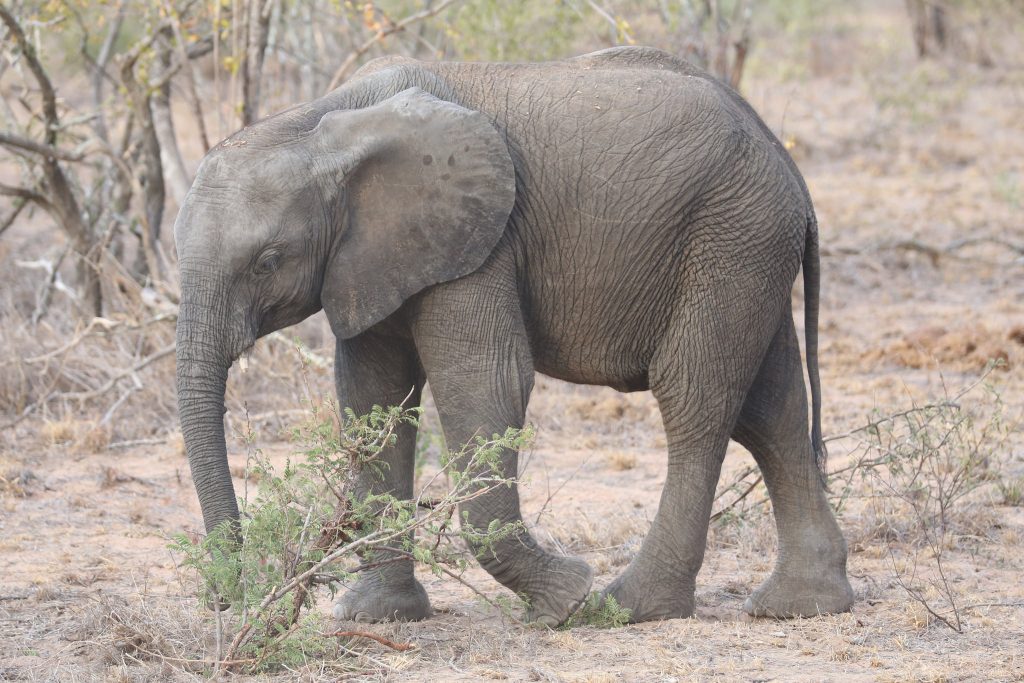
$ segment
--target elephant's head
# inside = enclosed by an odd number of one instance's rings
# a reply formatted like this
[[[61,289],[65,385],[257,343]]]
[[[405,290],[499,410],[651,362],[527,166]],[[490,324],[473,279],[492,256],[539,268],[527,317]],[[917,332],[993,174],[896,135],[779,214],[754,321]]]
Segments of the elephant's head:
[[[514,171],[505,140],[485,116],[413,88],[364,108],[330,108],[321,100],[255,124],[218,145],[203,161],[174,226],[181,274],[182,296],[177,331],[177,385],[180,418],[190,465],[208,531],[238,515],[227,461],[223,423],[225,383],[230,365],[261,336],[301,320],[323,307],[337,337],[351,338],[395,312],[407,298],[428,286],[467,275],[483,263],[504,231],[515,196]]]

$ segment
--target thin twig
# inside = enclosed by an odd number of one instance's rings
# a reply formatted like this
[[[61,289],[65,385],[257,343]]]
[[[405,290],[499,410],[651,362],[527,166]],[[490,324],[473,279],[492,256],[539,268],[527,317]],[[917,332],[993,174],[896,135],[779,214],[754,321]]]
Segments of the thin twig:
[[[209,137],[206,128],[201,102],[198,94],[196,81],[199,77],[198,69],[194,66],[186,49],[186,45],[179,16],[166,0],[162,3],[171,22],[171,26],[178,48],[179,59],[183,64],[187,89],[188,101],[195,121],[200,144],[203,152],[209,151],[210,147]],[[219,33],[219,28],[214,26],[214,34]],[[219,65],[215,63],[214,68],[218,69]]]
[[[129,440],[111,443],[106,446],[106,450],[115,450],[124,449],[141,446],[154,445],[161,445],[167,443],[168,439],[166,436],[162,438],[152,438]]]
[[[416,649],[416,645],[412,643],[399,643],[369,632],[361,631],[344,630],[322,635],[329,637],[358,637],[370,639],[397,651],[407,651]]]
[[[152,318],[133,325],[121,320],[111,320],[104,318],[93,318],[82,331],[77,334],[69,341],[57,348],[40,355],[25,359],[24,362],[32,364],[41,363],[61,355],[75,347],[85,339],[96,334],[96,330],[102,328],[102,333],[108,333],[116,329],[128,331],[140,330],[160,322],[175,322],[177,314],[160,314]]]
[[[823,439],[825,442],[829,442],[854,436],[859,433],[874,429],[881,425],[916,413],[943,408],[949,408],[960,409],[955,399],[926,404],[923,406],[916,406],[905,410],[890,414],[844,433],[828,436]],[[960,393],[956,398],[958,399],[964,393]],[[970,389],[977,385],[973,384]]]
[[[464,579],[458,574],[442,564],[437,564],[436,567],[445,574],[458,582],[470,590],[488,604],[500,612],[505,613],[501,605]],[[396,548],[385,548],[390,552],[408,557],[410,559],[414,559],[412,554]],[[517,625],[525,627],[528,625],[511,614],[507,614],[508,618]]]
[[[581,470],[592,458],[594,454],[591,454],[580,463],[566,479],[562,481],[560,485],[552,492],[550,492],[542,506],[535,517],[534,521],[534,525],[538,524],[542,516],[550,503],[558,494]]]
[[[72,152],[42,143],[17,135],[0,131],[0,145],[8,146],[32,152],[51,159],[57,159],[69,162],[80,162],[84,160],[86,155],[80,152]]]
[[[385,26],[379,29],[373,36],[357,47],[351,52],[336,70],[327,89],[331,91],[338,87],[347,77],[359,58],[388,36],[405,29],[416,22],[435,16],[454,3],[462,0],[443,0],[439,4],[408,16],[396,22],[390,22]]]
[[[0,224],[0,235],[2,235],[14,222],[29,203],[28,201],[23,199],[22,201],[18,202],[11,212]]]
[[[728,511],[734,508],[750,494],[763,480],[763,475],[758,475],[755,479],[746,489],[742,494],[738,496],[735,500],[731,501],[729,505],[715,513],[711,516],[709,521],[714,521],[720,518]],[[757,503],[751,507],[755,507],[761,503]]]
[[[52,265],[49,270],[50,271],[46,280],[43,284],[37,297],[37,305],[31,317],[30,322],[33,328],[35,328],[48,311],[50,303],[52,299],[52,292],[58,281],[59,277],[60,268],[70,249],[70,244],[67,244]]]
[[[170,344],[157,351],[130,368],[123,371],[113,376],[105,383],[99,387],[90,391],[72,392],[61,394],[61,398],[83,400],[97,397],[105,393],[114,387],[120,380],[130,376],[151,364],[175,352],[175,344]]]
[[[895,578],[898,584],[910,597],[923,606],[930,615],[957,633],[962,633],[962,628],[959,611],[950,593],[948,584],[945,585],[946,597],[951,603],[955,619],[955,624],[934,609],[927,598],[916,589],[904,581],[904,574],[898,569],[891,545],[887,543],[887,547]],[[910,582],[916,574],[916,557],[913,575]],[[945,584],[945,576],[943,580]]]
[[[12,186],[0,183],[0,195],[15,197],[34,202],[46,209],[52,208],[47,198],[42,194],[29,188]]]
[[[980,603],[974,603],[962,606],[963,610],[973,609],[985,607],[1004,607],[1008,608],[1015,607],[1024,607],[1024,600],[1019,601],[1000,602]]]

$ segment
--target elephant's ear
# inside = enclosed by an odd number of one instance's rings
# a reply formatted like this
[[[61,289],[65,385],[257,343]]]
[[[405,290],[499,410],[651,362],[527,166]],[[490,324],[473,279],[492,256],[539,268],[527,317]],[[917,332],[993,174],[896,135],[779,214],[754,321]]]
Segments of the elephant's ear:
[[[464,276],[480,267],[501,238],[515,199],[515,175],[507,144],[485,115],[439,99],[415,87],[402,92],[377,105],[363,109],[336,111],[324,116],[314,134],[333,181],[343,184],[340,229],[324,274],[321,301],[338,338],[350,338],[395,312],[408,297],[429,286]]]

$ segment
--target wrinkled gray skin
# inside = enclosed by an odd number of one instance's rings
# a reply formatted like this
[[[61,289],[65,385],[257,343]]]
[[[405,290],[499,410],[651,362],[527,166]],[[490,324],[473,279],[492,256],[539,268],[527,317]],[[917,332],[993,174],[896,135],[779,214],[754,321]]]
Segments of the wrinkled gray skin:
[[[206,157],[175,225],[183,287],[177,341],[179,407],[186,447],[207,530],[238,515],[226,458],[222,414],[227,368],[258,338],[324,309],[337,338],[336,379],[340,403],[362,414],[374,404],[397,405],[413,387],[412,405],[428,379],[449,445],[522,425],[535,371],[572,382],[610,386],[623,391],[652,390],[662,412],[668,443],[668,472],[657,515],[634,561],[607,589],[638,621],[692,616],[696,575],[702,563],[713,494],[730,436],[752,451],[771,494],[781,547],[776,569],[744,606],[750,614],[784,617],[844,611],[852,604],[844,541],[825,498],[815,457],[821,458],[817,364],[818,253],[815,217],[805,184],[783,148],[748,105],[726,86],[668,54],[645,48],[617,48],[558,63],[512,65],[377,60],[331,94],[254,124],[223,142]],[[592,571],[581,559],[548,553],[525,531],[481,560],[495,580],[529,599],[529,617],[550,626],[562,623],[591,588]],[[335,606],[336,616],[359,620],[422,619],[432,611],[410,563],[397,563],[364,576]],[[384,478],[363,480],[365,489],[412,496],[415,431],[407,426],[390,452]],[[807,399],[789,296],[801,266],[805,274],[808,371],[814,400],[812,437],[808,437]],[[463,506],[474,526],[521,520],[517,489],[497,490]],[[517,453],[506,452],[505,472],[517,472]]]

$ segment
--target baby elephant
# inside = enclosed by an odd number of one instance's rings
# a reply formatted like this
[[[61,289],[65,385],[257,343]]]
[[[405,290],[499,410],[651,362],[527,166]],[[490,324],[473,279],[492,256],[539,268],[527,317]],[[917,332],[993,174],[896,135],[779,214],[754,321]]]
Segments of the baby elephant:
[[[823,492],[817,343],[819,268],[816,220],[805,183],[778,140],[736,92],[690,64],[651,48],[615,48],[560,62],[532,64],[430,63],[390,58],[371,62],[340,89],[238,131],[206,156],[175,224],[183,291],[177,333],[177,379],[180,419],[207,530],[238,516],[225,450],[223,404],[228,368],[258,338],[324,310],[337,339],[335,372],[339,402],[362,415],[374,405],[398,405],[414,386],[412,404],[429,381],[449,446],[522,425],[536,371],[571,382],[653,392],[660,406],[668,443],[668,476],[651,530],[627,570],[605,589],[639,621],[691,616],[717,479],[730,437],[753,452],[771,496],[781,546],[775,572],[745,603],[749,614],[783,617],[838,612],[851,607],[845,543]],[[553,627],[567,620],[591,589],[592,571],[581,559],[548,553],[525,531],[501,542],[481,563],[502,584],[529,599],[529,618]],[[336,605],[336,616],[357,620],[422,619],[432,610],[409,562],[389,564],[364,576]],[[407,426],[386,456],[388,468],[362,482],[367,490],[412,497],[415,430]],[[475,527],[521,520],[515,487],[495,490],[464,505],[462,512]],[[802,267],[806,294],[806,355],[812,402],[810,438],[803,370],[791,308],[791,288]],[[504,472],[517,472],[517,452],[504,453]]]

